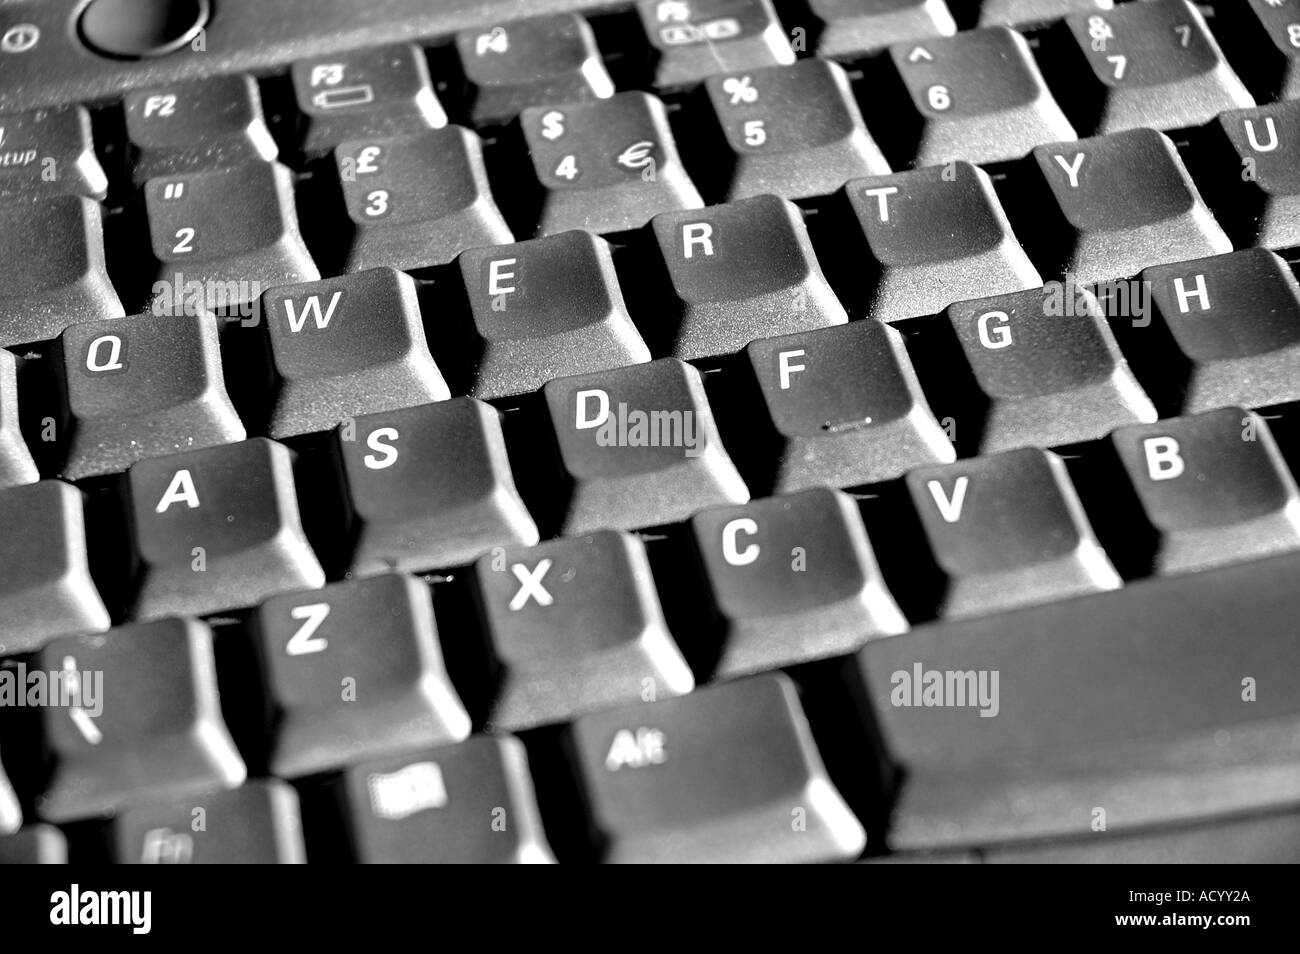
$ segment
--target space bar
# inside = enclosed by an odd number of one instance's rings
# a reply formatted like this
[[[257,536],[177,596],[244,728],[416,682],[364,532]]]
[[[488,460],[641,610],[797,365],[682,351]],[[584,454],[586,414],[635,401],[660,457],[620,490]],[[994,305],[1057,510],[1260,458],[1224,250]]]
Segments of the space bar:
[[[976,620],[928,625],[866,646],[856,660],[869,718],[875,721],[886,757],[900,769],[888,839],[894,850],[995,844],[1027,838],[1114,833],[1268,807],[1300,804],[1300,553],[1210,571],[1131,584],[1123,589]]]

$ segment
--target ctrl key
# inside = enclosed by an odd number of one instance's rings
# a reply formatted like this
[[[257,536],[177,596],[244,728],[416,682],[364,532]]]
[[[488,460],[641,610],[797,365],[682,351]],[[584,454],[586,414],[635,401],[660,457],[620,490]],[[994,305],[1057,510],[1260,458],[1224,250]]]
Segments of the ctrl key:
[[[852,860],[861,854],[866,842],[865,831],[831,782],[818,754],[792,682],[781,674],[770,674],[723,684],[688,695],[586,716],[573,723],[571,739],[578,772],[598,839],[600,860],[615,863],[805,863]]]

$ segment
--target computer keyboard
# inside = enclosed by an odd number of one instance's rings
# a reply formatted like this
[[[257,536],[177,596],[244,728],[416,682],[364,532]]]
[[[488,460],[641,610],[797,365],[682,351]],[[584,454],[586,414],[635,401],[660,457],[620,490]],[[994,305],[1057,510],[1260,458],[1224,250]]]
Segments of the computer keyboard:
[[[0,862],[987,862],[1300,861],[1300,42],[1300,0],[455,0],[451,1],[14,0],[0,14]]]

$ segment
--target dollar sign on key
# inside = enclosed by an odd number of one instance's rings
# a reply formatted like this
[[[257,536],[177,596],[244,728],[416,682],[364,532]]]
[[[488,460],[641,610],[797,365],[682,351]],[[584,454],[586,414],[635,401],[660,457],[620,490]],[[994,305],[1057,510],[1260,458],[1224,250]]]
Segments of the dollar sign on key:
[[[552,111],[545,114],[542,118],[542,135],[549,140],[555,140],[564,133],[563,114],[557,111]]]

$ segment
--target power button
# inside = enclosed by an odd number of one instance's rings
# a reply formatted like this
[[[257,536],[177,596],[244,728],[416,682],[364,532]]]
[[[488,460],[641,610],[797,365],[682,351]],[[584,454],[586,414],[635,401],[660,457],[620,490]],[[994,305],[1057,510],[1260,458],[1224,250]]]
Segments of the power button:
[[[95,51],[108,57],[133,59],[161,56],[178,50],[192,43],[209,19],[210,11],[209,0],[93,0],[82,13],[79,23],[79,33],[86,45]]]

